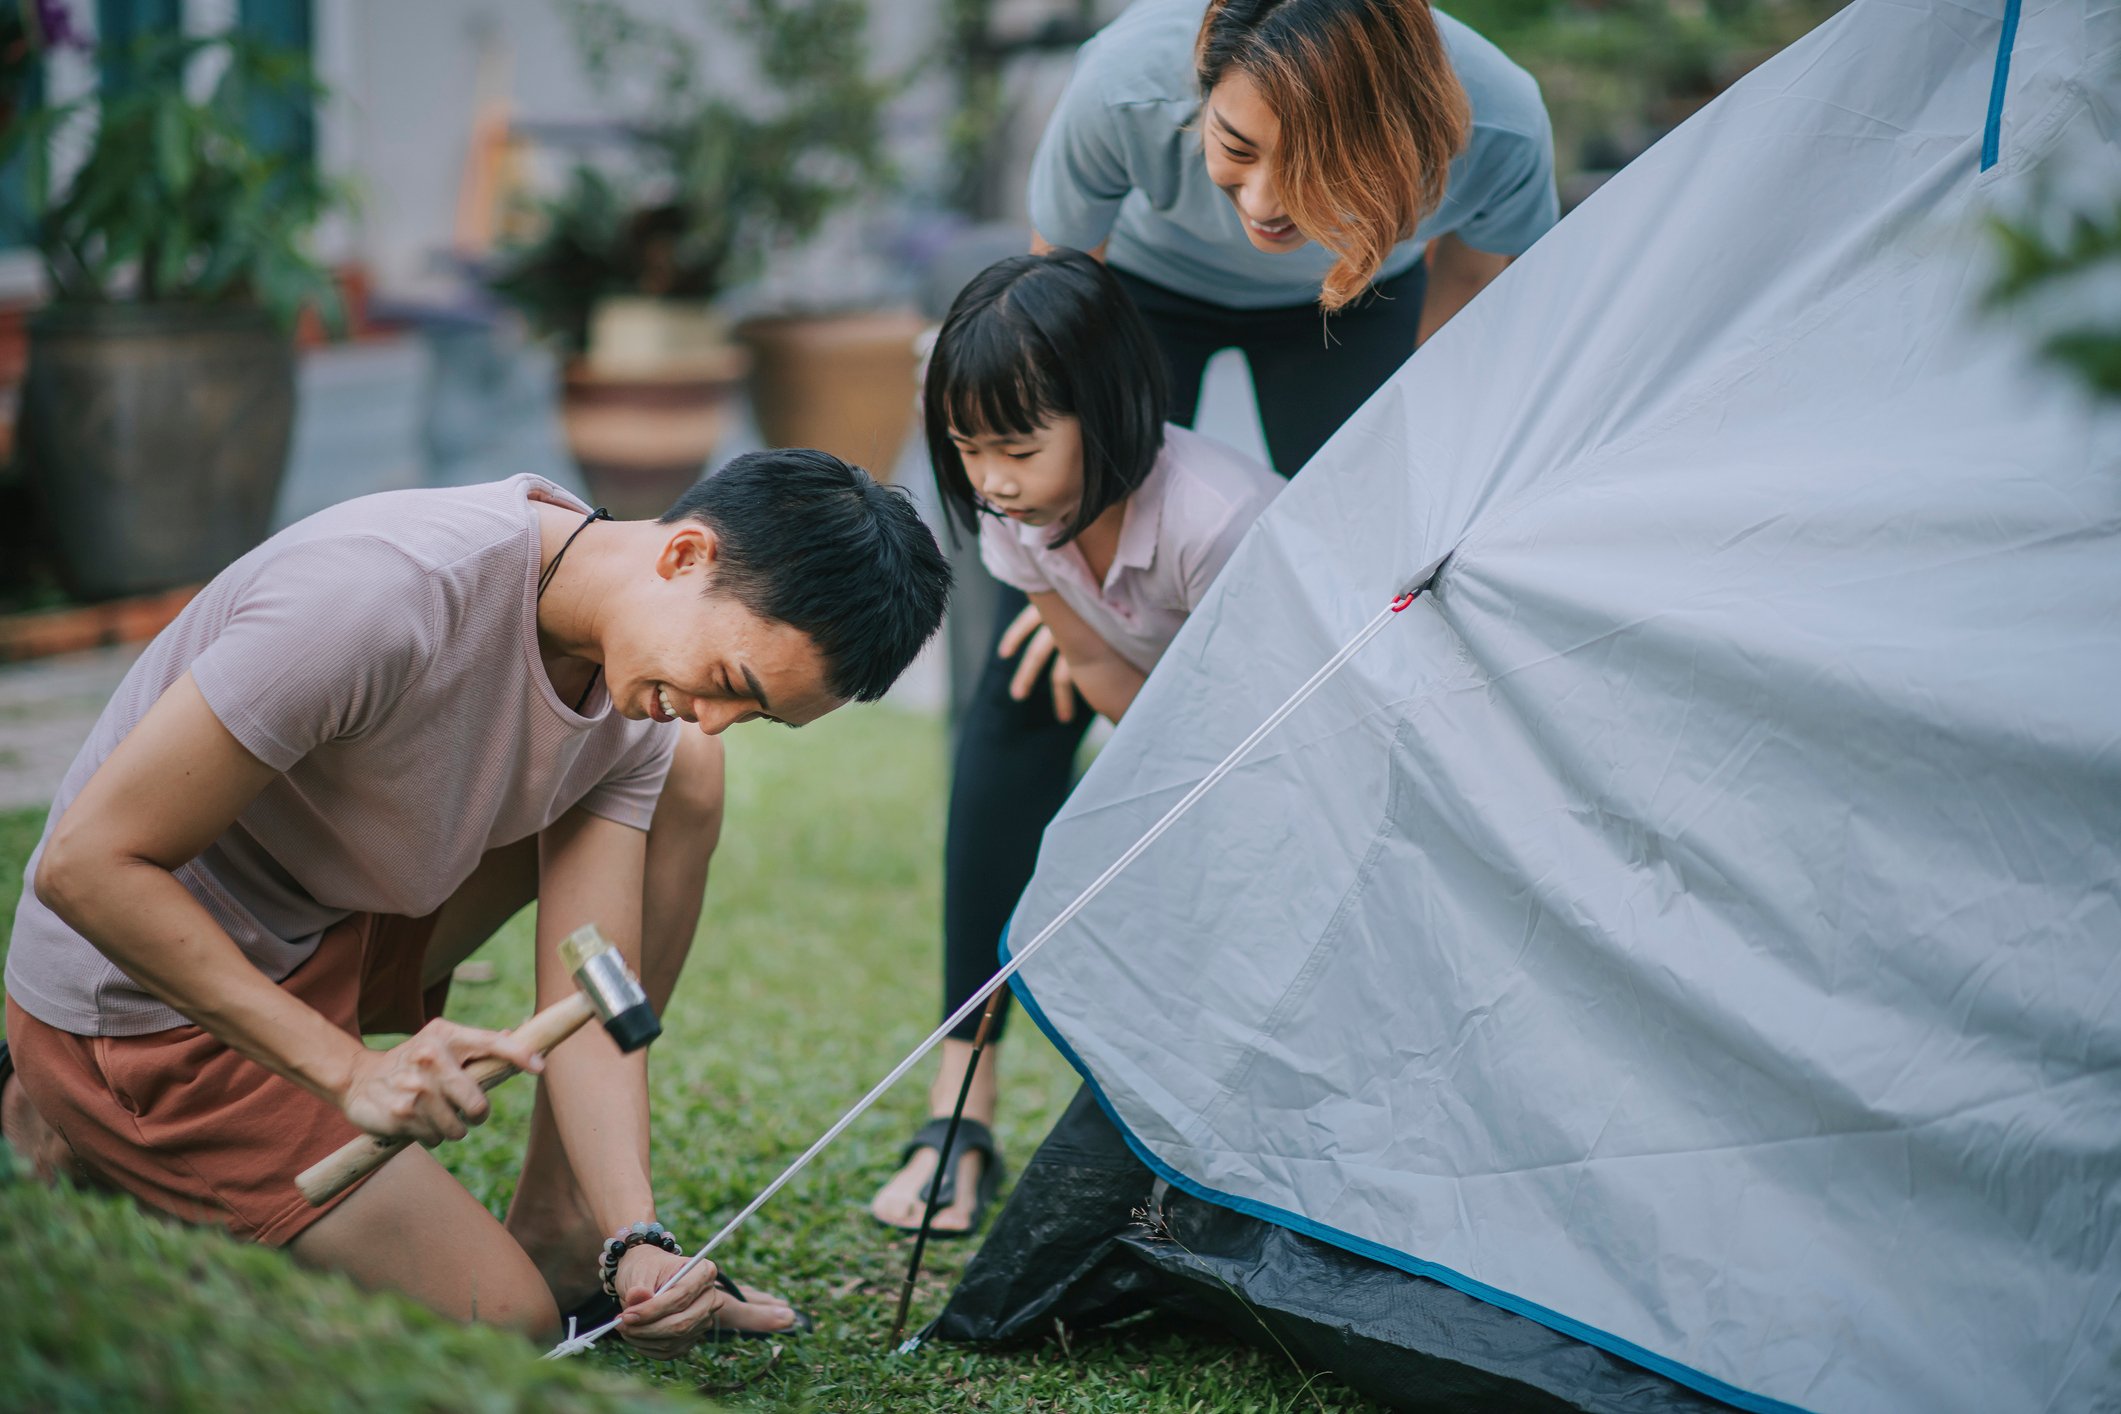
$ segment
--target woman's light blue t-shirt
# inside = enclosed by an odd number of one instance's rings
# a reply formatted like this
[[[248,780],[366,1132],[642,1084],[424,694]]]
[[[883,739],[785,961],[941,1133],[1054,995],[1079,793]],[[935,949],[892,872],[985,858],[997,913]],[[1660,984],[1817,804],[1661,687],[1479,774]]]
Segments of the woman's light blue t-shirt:
[[[1208,177],[1196,123],[1201,106],[1192,59],[1206,0],[1141,0],[1082,46],[1074,73],[1036,153],[1029,182],[1032,227],[1050,243],[1088,250],[1109,241],[1107,257],[1114,267],[1178,293],[1231,308],[1260,309],[1313,303],[1336,256],[1313,243],[1278,255],[1252,246],[1231,201]],[[1437,11],[1436,18],[1450,60],[1471,101],[1471,141],[1451,166],[1444,201],[1380,267],[1379,280],[1412,268],[1429,239],[1450,232],[1477,250],[1520,255],[1558,219],[1550,123],[1535,80],[1475,31]]]

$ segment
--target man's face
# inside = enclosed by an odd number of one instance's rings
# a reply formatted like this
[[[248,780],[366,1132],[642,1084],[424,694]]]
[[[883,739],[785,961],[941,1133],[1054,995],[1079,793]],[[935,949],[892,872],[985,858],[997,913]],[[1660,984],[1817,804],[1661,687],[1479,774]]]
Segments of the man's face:
[[[752,612],[731,595],[709,591],[719,546],[712,530],[695,522],[671,527],[650,574],[630,587],[606,644],[606,686],[619,713],[627,718],[691,722],[712,736],[738,722],[764,718],[800,727],[844,704],[828,689],[825,658],[806,633]]]

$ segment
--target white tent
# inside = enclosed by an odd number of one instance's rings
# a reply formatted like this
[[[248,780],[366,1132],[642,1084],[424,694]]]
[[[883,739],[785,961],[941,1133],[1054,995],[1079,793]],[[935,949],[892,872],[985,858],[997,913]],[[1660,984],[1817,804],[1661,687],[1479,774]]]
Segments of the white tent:
[[[2121,192],[2121,8],[2091,0],[1859,0],[1633,164],[1515,266],[1368,403],[1256,527],[1052,829],[1014,932],[1035,932],[1396,593],[1440,564],[1433,586],[1025,967],[1020,985],[1146,1160],[1173,1184],[1504,1306],[1747,1409],[1980,1411],[2121,1408],[2121,423],[1979,312],[1992,208],[2024,197],[2046,155],[2067,145]]]

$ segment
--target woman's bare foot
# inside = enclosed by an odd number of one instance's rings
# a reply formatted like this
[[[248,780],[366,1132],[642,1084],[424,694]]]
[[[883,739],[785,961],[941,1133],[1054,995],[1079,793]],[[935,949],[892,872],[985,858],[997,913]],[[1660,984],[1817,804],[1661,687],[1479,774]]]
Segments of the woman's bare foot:
[[[926,1205],[924,1190],[939,1158],[934,1148],[916,1150],[904,1166],[880,1189],[869,1207],[873,1216],[891,1226],[910,1229],[919,1227]],[[954,1200],[938,1210],[932,1227],[938,1232],[961,1233],[971,1230],[978,1201],[978,1188],[986,1158],[984,1154],[960,1152]],[[954,1107],[973,1050],[969,1042],[948,1038],[940,1047],[940,1067],[930,1093],[930,1115],[947,1117]],[[996,1043],[990,1042],[981,1058],[965,1107],[965,1117],[992,1125],[998,1098]]]
[[[925,1187],[935,1168],[937,1155],[934,1149],[922,1148],[881,1188],[871,1203],[871,1213],[881,1222],[904,1229],[918,1229],[926,1207]],[[975,1152],[960,1152],[958,1182],[953,1202],[938,1209],[931,1229],[937,1232],[962,1233],[971,1230],[978,1199],[977,1189],[985,1156]]]

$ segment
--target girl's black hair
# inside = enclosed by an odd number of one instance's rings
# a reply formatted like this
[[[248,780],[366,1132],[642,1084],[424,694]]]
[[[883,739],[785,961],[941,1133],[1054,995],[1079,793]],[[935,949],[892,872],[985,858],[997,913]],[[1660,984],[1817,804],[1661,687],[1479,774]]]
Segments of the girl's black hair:
[[[942,498],[958,522],[974,530],[983,502],[970,482],[952,435],[1023,436],[1061,416],[1074,416],[1082,427],[1083,493],[1080,507],[1050,544],[1066,544],[1104,512],[1140,488],[1161,452],[1168,404],[1167,378],[1161,353],[1129,296],[1105,265],[1078,250],[1057,249],[1046,254],[1009,257],[982,271],[960,292],[942,326],[929,361],[923,400],[926,438]]]

